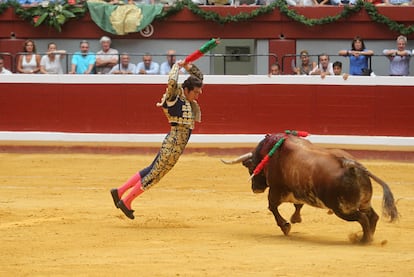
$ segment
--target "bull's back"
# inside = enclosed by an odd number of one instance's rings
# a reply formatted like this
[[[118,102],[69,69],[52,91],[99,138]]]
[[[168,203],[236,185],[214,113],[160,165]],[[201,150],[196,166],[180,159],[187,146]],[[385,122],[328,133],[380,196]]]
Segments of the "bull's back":
[[[345,176],[348,174],[348,169],[344,168],[340,160],[334,155],[323,149],[313,147],[307,143],[297,143],[287,140],[276,158],[271,160],[269,165],[273,170],[269,170],[268,175],[268,182],[271,189],[273,187],[283,195],[286,202],[301,203],[305,203],[317,207],[325,208],[328,207],[327,202],[332,196],[336,200],[338,193],[342,193],[342,189],[341,185]]]

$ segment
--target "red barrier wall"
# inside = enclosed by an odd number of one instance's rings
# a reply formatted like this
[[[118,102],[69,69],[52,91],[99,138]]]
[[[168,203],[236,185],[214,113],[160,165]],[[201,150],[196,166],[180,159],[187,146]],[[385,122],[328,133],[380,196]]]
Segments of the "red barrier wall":
[[[301,79],[294,76],[269,79],[266,75],[260,77],[265,81],[242,83],[243,77],[222,76],[219,81],[207,81],[199,100],[202,108],[202,123],[196,125],[195,133],[210,134],[258,134],[289,129],[303,129],[315,134],[414,136],[414,85],[406,85],[407,80],[414,84],[413,77],[401,77],[401,84],[387,84],[390,77],[377,77],[373,80],[368,77],[357,77],[359,83],[369,83],[368,85],[354,84],[339,77],[336,82],[326,83],[317,76]],[[41,76],[34,76],[23,82],[17,83],[12,80],[7,83],[0,83],[0,131],[50,131],[100,133],[165,133],[169,128],[162,112],[155,104],[160,98],[165,88],[165,83],[150,83],[146,81],[141,83],[129,83],[120,79],[106,83],[75,82],[76,76],[56,77],[56,81],[49,83],[37,83],[30,80]],[[29,77],[12,76],[17,79]],[[306,80],[302,85],[299,80]],[[104,81],[105,76],[100,76]]]

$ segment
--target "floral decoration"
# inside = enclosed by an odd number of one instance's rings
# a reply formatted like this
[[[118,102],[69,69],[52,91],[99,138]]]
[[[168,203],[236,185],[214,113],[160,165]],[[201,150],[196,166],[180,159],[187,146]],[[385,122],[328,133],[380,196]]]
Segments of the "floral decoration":
[[[235,15],[230,15],[222,16],[215,12],[208,9],[203,9],[198,5],[194,4],[191,0],[177,0],[173,5],[165,8],[162,14],[155,18],[155,20],[163,20],[179,12],[185,8],[191,12],[207,21],[211,21],[220,24],[225,24],[234,22],[247,21],[259,16],[270,13],[277,9],[283,14],[292,20],[307,26],[330,24],[343,19],[348,18],[356,14],[363,9],[367,12],[373,22],[386,25],[391,30],[404,35],[409,35],[414,33],[414,25],[406,26],[390,19],[379,13],[375,5],[362,0],[358,0],[355,5],[344,6],[340,13],[334,16],[329,16],[316,19],[306,17],[300,14],[293,8],[287,5],[286,0],[276,0],[270,4],[258,7],[250,12],[241,12]],[[68,20],[83,17],[88,10],[87,6],[83,0],[70,0],[66,1],[62,0],[52,1],[46,0],[34,6],[22,6],[14,0],[10,0],[5,2],[0,0],[0,14],[2,14],[7,7],[14,7],[16,14],[22,18],[29,21],[36,27],[46,24],[61,32],[63,26]]]
[[[45,0],[36,5],[24,6],[19,5],[15,7],[15,11],[17,15],[24,19],[29,21],[36,27],[37,27],[43,24],[47,25],[55,29],[60,32],[62,31],[62,27],[69,19],[79,18],[83,17],[87,10],[87,9],[83,2],[77,2],[76,0],[62,1],[49,1]]]

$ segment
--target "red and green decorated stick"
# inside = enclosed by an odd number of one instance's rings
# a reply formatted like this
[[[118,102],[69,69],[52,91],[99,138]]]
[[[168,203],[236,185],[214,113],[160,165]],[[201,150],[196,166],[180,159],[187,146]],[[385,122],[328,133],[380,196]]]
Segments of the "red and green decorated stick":
[[[275,152],[283,143],[287,138],[287,135],[290,134],[301,137],[306,137],[310,134],[306,131],[286,130],[285,131],[285,135],[276,143],[274,145],[267,155],[266,155],[256,167],[253,172],[253,174],[249,177],[252,178],[263,170],[264,166],[268,163],[270,158],[272,157]]]
[[[203,45],[197,50],[192,53],[185,58],[184,63],[188,63],[193,62],[198,59],[202,57],[204,54],[208,52],[214,48],[220,43],[220,39],[219,38],[215,39],[214,38],[212,39]]]

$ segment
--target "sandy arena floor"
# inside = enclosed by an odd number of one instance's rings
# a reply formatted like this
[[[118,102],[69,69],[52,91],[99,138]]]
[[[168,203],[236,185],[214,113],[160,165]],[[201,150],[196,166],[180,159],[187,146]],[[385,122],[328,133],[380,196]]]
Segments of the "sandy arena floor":
[[[397,200],[401,217],[398,223],[389,223],[381,218],[372,244],[363,246],[353,243],[350,238],[362,230],[358,223],[344,221],[322,210],[306,206],[303,210],[303,223],[293,225],[290,236],[283,235],[267,208],[267,193],[256,195],[251,192],[247,171],[240,165],[227,166],[221,163],[219,157],[196,153],[183,155],[178,164],[162,181],[134,202],[136,220],[130,220],[114,207],[109,190],[121,184],[137,170],[149,164],[155,155],[109,154],[58,154],[0,153],[0,276],[368,276],[414,276],[414,163],[379,161],[362,161],[371,171],[389,183]],[[382,188],[374,183],[373,207],[381,215]],[[287,219],[293,211],[293,205],[284,204],[281,211]]]

